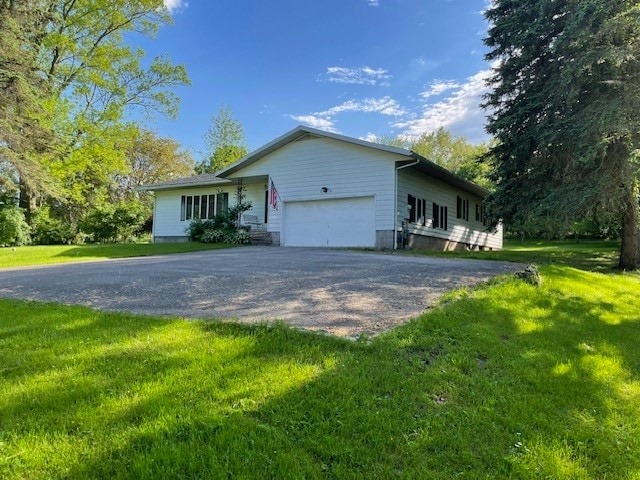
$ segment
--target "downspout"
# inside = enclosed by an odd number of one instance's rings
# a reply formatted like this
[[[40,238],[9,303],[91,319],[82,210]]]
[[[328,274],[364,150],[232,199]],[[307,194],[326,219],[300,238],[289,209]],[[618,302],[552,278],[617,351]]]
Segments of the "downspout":
[[[394,197],[394,230],[393,228],[394,234],[394,250],[398,249],[397,248],[397,229],[398,205],[398,200],[397,196],[398,192],[398,172],[399,170],[417,165],[421,161],[418,159],[413,163],[402,165],[395,168],[395,174]]]
[[[154,202],[152,216],[152,231],[151,233],[152,237],[152,242],[150,243],[156,243],[155,237],[156,237],[155,233],[156,231],[156,222],[157,202],[157,198],[156,191],[153,192]]]

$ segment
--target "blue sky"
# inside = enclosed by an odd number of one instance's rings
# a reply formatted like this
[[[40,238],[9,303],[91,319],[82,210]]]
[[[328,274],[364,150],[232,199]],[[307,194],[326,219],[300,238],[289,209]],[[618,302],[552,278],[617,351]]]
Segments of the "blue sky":
[[[163,136],[172,138],[193,151],[196,160],[204,149],[203,137],[212,117],[222,104],[229,106],[244,128],[249,148],[253,150],[300,124],[365,139],[380,135],[402,135],[411,137],[443,127],[474,142],[487,140],[483,127],[485,113],[478,107],[489,67],[482,57],[487,50],[481,43],[487,24],[481,15],[486,0],[191,0],[164,0],[175,21],[175,26],[163,28],[154,40],[140,43],[150,57],[163,54],[186,67],[193,85],[176,91],[182,101],[177,121],[158,120],[151,125]]]

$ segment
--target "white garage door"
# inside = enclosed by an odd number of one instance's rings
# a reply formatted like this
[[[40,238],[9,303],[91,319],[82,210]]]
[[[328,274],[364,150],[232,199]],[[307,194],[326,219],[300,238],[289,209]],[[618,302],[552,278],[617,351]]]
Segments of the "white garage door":
[[[374,208],[374,197],[359,197],[353,198],[311,201],[287,202],[285,206],[284,232],[284,246],[364,247],[372,247],[375,243]]]

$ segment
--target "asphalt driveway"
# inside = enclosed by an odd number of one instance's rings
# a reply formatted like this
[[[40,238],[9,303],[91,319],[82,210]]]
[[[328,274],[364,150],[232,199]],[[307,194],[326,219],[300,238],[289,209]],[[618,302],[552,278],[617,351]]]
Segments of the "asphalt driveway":
[[[446,291],[484,281],[498,274],[519,270],[520,265],[500,262],[446,259],[324,249],[264,247],[251,247],[106,261],[0,270],[0,297],[40,300],[84,305],[105,310],[196,318],[201,317],[231,318],[249,322],[264,320],[281,319],[295,326],[346,336],[379,333],[422,313]]]

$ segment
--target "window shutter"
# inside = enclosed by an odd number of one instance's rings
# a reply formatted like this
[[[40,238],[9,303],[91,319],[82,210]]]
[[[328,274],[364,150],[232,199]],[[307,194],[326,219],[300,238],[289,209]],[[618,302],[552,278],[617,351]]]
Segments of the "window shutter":
[[[433,228],[439,228],[440,225],[439,216],[440,213],[438,204],[434,203],[432,204],[433,222]]]
[[[192,219],[193,207],[193,196],[186,196],[186,220],[190,220]]]
[[[186,217],[186,197],[187,196],[183,195],[181,197],[181,204],[180,217],[180,221],[185,221]]]
[[[408,195],[408,199],[407,201],[409,208],[409,222],[411,223],[415,223],[416,221],[416,199],[412,195]]]

